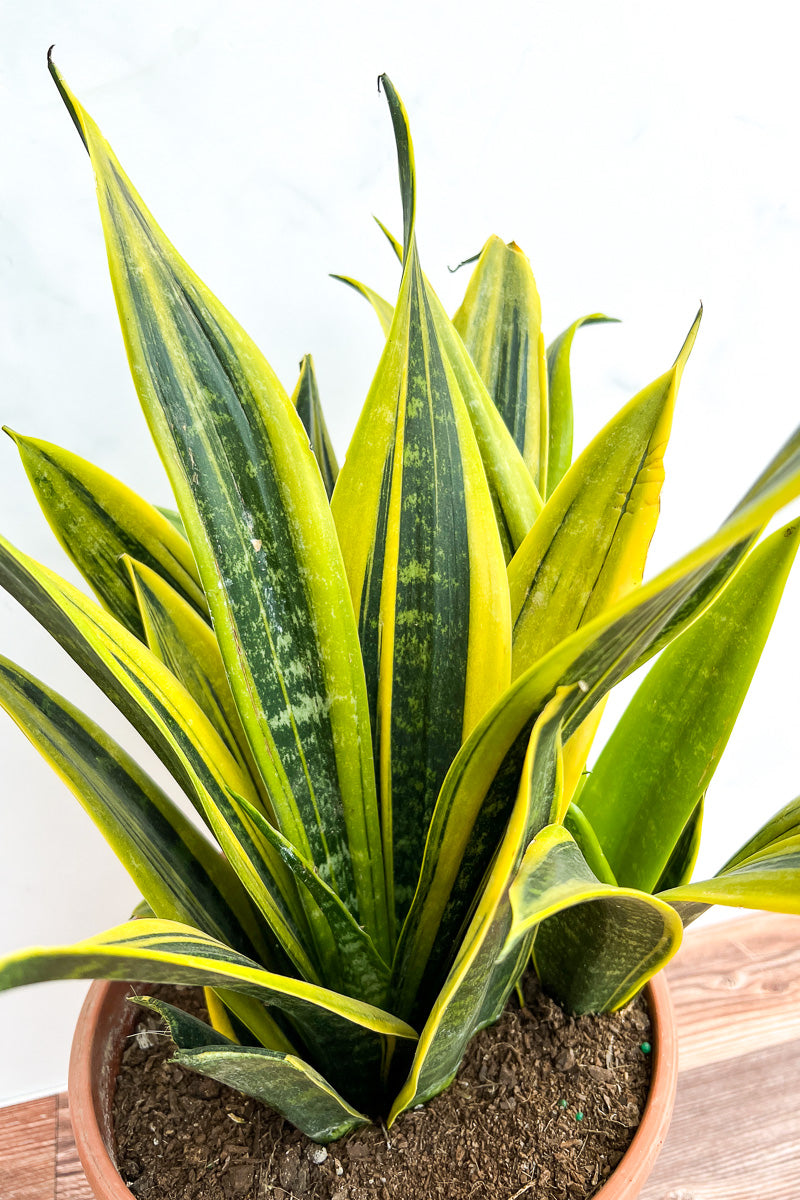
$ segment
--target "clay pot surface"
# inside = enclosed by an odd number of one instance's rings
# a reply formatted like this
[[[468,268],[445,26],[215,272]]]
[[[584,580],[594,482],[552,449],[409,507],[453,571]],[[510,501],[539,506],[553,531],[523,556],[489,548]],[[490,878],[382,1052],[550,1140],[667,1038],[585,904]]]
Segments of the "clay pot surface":
[[[114,1156],[113,1118],[112,1111],[116,1075],[127,1037],[132,1033],[140,1013],[135,1006],[125,1003],[132,986],[127,983],[99,981],[92,983],[77,1023],[70,1059],[68,1088],[70,1112],[76,1144],[86,1177],[97,1200],[130,1200],[131,1193],[119,1175]],[[653,1025],[653,1056],[651,1088],[641,1122],[628,1149],[612,1176],[596,1195],[593,1200],[636,1200],[666,1137],[672,1113],[677,1082],[678,1050],[674,1014],[667,983],[663,972],[652,979],[645,991]]]

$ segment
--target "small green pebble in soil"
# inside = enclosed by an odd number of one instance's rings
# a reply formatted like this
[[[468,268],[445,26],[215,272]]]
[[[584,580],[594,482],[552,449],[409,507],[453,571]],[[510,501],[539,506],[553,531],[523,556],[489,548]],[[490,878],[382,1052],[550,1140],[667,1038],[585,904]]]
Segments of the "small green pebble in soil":
[[[643,1041],[640,1046],[641,1051],[645,1054],[649,1054],[651,1051],[651,1045],[648,1041]]]
[[[558,1107],[563,1110],[567,1108],[567,1102],[565,1099],[561,1099],[558,1103]]]
[[[575,1113],[575,1119],[577,1122],[581,1122],[584,1118],[584,1116],[583,1112],[579,1111]]]

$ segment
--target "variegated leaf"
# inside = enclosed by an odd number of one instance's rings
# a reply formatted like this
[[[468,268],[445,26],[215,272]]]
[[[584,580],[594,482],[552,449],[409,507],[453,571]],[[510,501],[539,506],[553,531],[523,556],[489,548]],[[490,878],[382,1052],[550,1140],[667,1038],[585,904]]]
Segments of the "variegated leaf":
[[[292,400],[309,438],[310,445],[320,469],[327,496],[330,498],[338,475],[338,466],[322,408],[315,371],[311,355],[305,355],[300,364],[300,373]]]
[[[56,537],[104,606],[138,637],[143,636],[140,616],[130,580],[121,560],[126,553],[140,560],[165,579],[199,613],[207,619],[208,609],[190,548],[166,517],[118,480],[87,461],[54,444],[16,434],[6,429],[16,444],[35,495]]]
[[[357,635],[335,531],[320,474],[295,408],[256,346],[172,247],[131,185],[95,123],[69,91],[51,63],[55,80],[91,157],[116,300],[139,398],[168,473],[209,601],[214,627],[239,713],[283,833],[311,860],[388,953],[388,924],[380,832],[370,750],[369,715]]]
[[[371,1100],[386,1056],[396,1040],[414,1042],[417,1035],[411,1027],[384,1011],[301,980],[265,971],[252,961],[190,927],[167,921],[135,921],[66,947],[36,947],[0,959],[0,990],[49,979],[106,978],[148,983],[169,983],[222,987],[248,995],[286,1014],[297,1026],[313,1055],[331,1064],[333,1086],[344,1085],[359,1104],[362,1096]]]
[[[307,978],[317,979],[318,971],[297,931],[305,928],[302,908],[286,867],[236,803],[235,796],[242,796],[258,806],[258,796],[201,708],[162,663],[122,625],[72,585],[18,551],[0,537],[0,582],[28,608],[112,699],[171,767],[213,832],[231,864],[292,961]]]
[[[598,312],[579,319],[572,323],[548,346],[546,354],[548,381],[548,462],[546,487],[541,489],[544,499],[548,498],[566,473],[572,461],[573,433],[573,412],[570,361],[570,352],[575,333],[580,327],[600,323],[616,322],[617,318],[610,318]]]
[[[32,676],[0,656],[0,703],[69,787],[125,867],[155,916],[190,924],[244,952],[268,962],[271,956],[264,935],[243,889],[230,865],[128,754],[84,714]]]
[[[380,956],[366,931],[361,927],[333,890],[325,882],[308,862],[303,860],[290,842],[271,826],[255,808],[244,799],[237,798],[257,829],[288,868],[299,890],[307,893],[306,910],[309,922],[314,930],[318,951],[323,960],[323,971],[327,984],[343,994],[360,998],[381,1007],[386,1003],[389,978],[388,966]]]
[[[261,1048],[241,1048],[234,1045],[177,1051],[172,1060],[178,1065],[199,1072],[266,1104],[316,1143],[330,1143],[369,1123],[370,1119],[351,1105],[311,1066],[298,1057]]]
[[[560,691],[543,711],[532,732],[514,808],[488,878],[465,936],[460,941],[456,960],[433,1005],[425,994],[418,995],[421,1018],[428,1007],[430,1012],[421,1032],[411,1071],[392,1108],[390,1123],[403,1110],[424,1102],[448,1086],[457,1070],[470,1037],[487,1021],[496,1018],[521,972],[530,950],[530,938],[525,954],[499,965],[498,960],[512,928],[512,912],[509,891],[531,838],[548,823],[558,806],[561,782],[560,731],[567,691]]]
[[[387,226],[376,217],[372,217],[393,250],[398,261],[402,264],[404,256],[404,250],[402,242],[389,230]]]
[[[664,457],[681,373],[695,340],[700,319],[699,313],[672,370],[636,396],[600,433],[569,470],[508,567],[513,627],[512,675],[516,677],[561,640],[641,581],[650,542],[658,519]],[[565,748],[565,803],[570,800],[584,767],[603,711],[599,705]]]
[[[402,920],[413,895],[430,815],[442,780],[463,739],[508,683],[508,596],[504,561],[482,465],[461,392],[441,346],[441,331],[419,263],[414,236],[414,167],[406,116],[396,92],[383,77],[397,141],[403,199],[406,255],[401,289],[390,336],[331,500],[358,620],[370,698],[387,867],[397,920]]]
[[[435,294],[430,292],[431,308],[440,333],[441,343],[467,407],[485,471],[506,562],[510,561],[542,511],[542,501],[529,470],[464,345]]]
[[[495,405],[477,368],[444,308],[426,279],[429,300],[437,325],[442,347],[454,373],[468,411],[485,470],[505,558],[509,561],[528,533],[542,508],[542,499],[511,433]],[[380,227],[402,261],[402,246],[378,220]]]
[[[251,996],[224,988],[204,987],[203,992],[212,1023],[221,1033],[240,1044],[260,1044],[270,1049],[291,1053],[297,1052],[295,1043],[300,1040],[295,1030],[291,1030],[292,1037],[288,1037],[289,1021],[278,1013],[274,1014],[260,1001]]]
[[[223,1033],[214,1026],[176,1006],[148,994],[128,996],[129,1002],[156,1014],[162,1019],[175,1045],[180,1049],[189,1049],[236,1044],[234,1038]],[[206,996],[215,994],[210,988],[205,988]]]
[[[255,786],[260,788],[261,779],[253,760],[230,689],[217,642],[212,630],[159,575],[140,562],[126,557],[124,561],[139,609],[144,639],[150,650],[177,678],[203,710],[242,769],[248,772]]]
[[[627,1003],[676,952],[682,940],[682,923],[668,904],[641,891],[600,883],[587,866],[575,842],[563,826],[550,825],[531,842],[510,892],[514,918],[506,952],[513,950],[518,940],[536,929],[533,950],[534,965],[545,990],[567,1011],[578,1013],[615,1011]]]
[[[131,998],[132,1002],[157,1014],[165,1023],[177,1050],[170,1061],[207,1076],[269,1105],[309,1137],[320,1142],[333,1140],[368,1122],[368,1118],[352,1109],[314,1069],[293,1054],[263,1048],[243,1047],[234,1043],[205,1022],[164,1001],[146,995]]]
[[[541,329],[541,303],[528,259],[514,241],[506,245],[499,237],[491,237],[484,246],[469,282],[464,300],[453,318],[453,322],[530,471],[540,495],[544,494],[547,477],[548,427],[547,374],[544,341]]]
[[[393,306],[376,292],[368,286],[349,276],[334,274],[330,277],[345,284],[346,284],[368,301],[379,320],[384,336],[388,337],[391,328],[394,312]]]
[[[660,491],[664,476],[662,462],[669,435],[680,376],[696,336],[699,314],[675,366],[636,396],[601,431],[568,472],[508,567],[513,619],[513,675],[519,676],[554,646],[641,581],[646,556],[658,516]]]
[[[424,974],[444,978],[451,961],[453,942],[497,846],[499,832],[507,822],[532,724],[557,687],[579,682],[585,690],[564,723],[567,739],[611,688],[646,659],[668,628],[672,639],[700,613],[733,574],[759,528],[800,492],[800,428],[789,440],[720,530],[673,566],[625,596],[559,644],[515,682],[465,742],[448,773],[434,812],[418,887],[398,945],[395,972],[411,995]]]
[[[766,642],[800,539],[800,523],[792,523],[774,533],[750,553],[725,589],[697,620],[663,652],[644,680],[603,749],[581,794],[581,807],[592,826],[619,883],[649,891],[655,890],[676,846],[708,786],[724,750]]]
[[[669,889],[660,889],[659,896],[675,906],[686,926],[701,915],[713,904],[720,904],[795,913],[800,909],[800,798],[796,798],[777,813],[737,852],[712,879],[692,883],[684,882]]]
[[[800,797],[797,797],[772,816],[725,864],[721,871],[731,870],[748,859],[754,857],[783,841],[800,835]]]
[[[686,926],[715,904],[795,914],[800,914],[800,835],[785,839],[709,879],[684,884],[659,893],[659,898],[669,903],[676,909]]]

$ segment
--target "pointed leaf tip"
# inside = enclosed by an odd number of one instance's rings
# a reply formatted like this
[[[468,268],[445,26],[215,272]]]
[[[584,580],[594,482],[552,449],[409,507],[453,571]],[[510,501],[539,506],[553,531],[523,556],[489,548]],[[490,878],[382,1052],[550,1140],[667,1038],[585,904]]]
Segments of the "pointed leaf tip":
[[[701,303],[696,315],[679,353],[673,365],[677,370],[679,380],[694,345],[703,315],[703,305]]]
[[[404,250],[403,263],[407,261],[414,235],[416,199],[416,182],[414,156],[407,113],[401,99],[388,76],[384,74],[379,77],[388,104],[393,125],[397,152],[403,210],[403,242]]]
[[[462,267],[476,262],[480,259],[482,251],[479,251],[474,255],[459,262],[455,267],[451,267],[448,265],[448,271],[452,274],[456,274]]]
[[[52,57],[53,46],[51,46],[47,55],[48,68],[64,104],[71,117],[81,139],[88,151],[88,145],[77,103],[65,83]]]

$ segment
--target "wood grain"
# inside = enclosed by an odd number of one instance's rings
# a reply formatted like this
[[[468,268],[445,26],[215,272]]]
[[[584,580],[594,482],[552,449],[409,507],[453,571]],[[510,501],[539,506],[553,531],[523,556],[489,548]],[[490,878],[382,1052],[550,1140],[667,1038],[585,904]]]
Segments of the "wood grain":
[[[56,1153],[55,1200],[93,1200],[92,1192],[85,1178],[76,1149],[69,1113],[67,1094],[63,1092],[57,1099]]]
[[[796,1200],[800,1195],[800,1111],[797,1104],[800,1073],[800,1042],[770,1046],[746,1056],[700,1067],[679,1076],[676,1108],[668,1138],[639,1200]]]
[[[667,969],[676,1010],[680,1044],[680,1069],[684,1073],[706,1064],[734,1059],[771,1045],[787,1043],[800,1038],[800,916],[758,913],[744,918],[689,930],[681,950]]]
[[[55,1165],[55,1144],[54,1137],[56,1106],[56,1097],[50,1096],[0,1110],[0,1197],[4,1200],[51,1200],[54,1195]]]
[[[800,917],[758,913],[732,922],[691,930],[678,956],[667,969],[676,1011],[681,1065],[674,1115],[668,1138],[639,1200],[787,1200],[798,1200],[800,1190]]]

